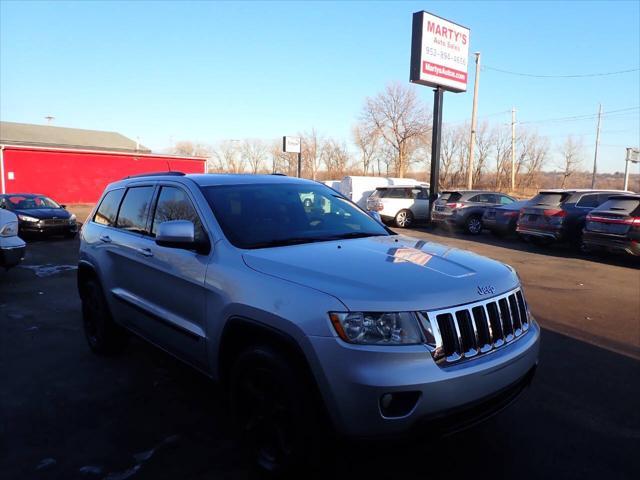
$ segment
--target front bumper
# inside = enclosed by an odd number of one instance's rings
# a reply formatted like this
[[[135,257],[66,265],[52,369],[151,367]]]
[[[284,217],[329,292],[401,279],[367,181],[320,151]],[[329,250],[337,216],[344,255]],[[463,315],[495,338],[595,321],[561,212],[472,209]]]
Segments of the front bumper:
[[[495,396],[509,389],[530,375],[538,360],[540,329],[533,320],[529,330],[517,340],[489,354],[447,367],[438,367],[425,346],[385,347],[349,345],[336,338],[312,337],[312,342],[324,376],[322,384],[325,400],[338,432],[353,437],[373,437],[402,435],[433,421],[443,422],[462,411],[472,409],[481,414],[473,417],[473,423],[491,415],[497,410],[491,406]],[[417,392],[417,401],[406,415],[394,417],[383,416],[381,400],[386,393],[396,394],[404,392]]]
[[[6,268],[10,268],[15,266],[19,264],[24,258],[26,247],[24,243],[22,245],[12,246],[6,246],[0,247],[0,266]]]
[[[19,231],[20,235],[63,235],[77,233],[78,231],[78,223],[68,224],[47,225],[40,222],[20,222],[19,227]]]
[[[582,240],[587,247],[594,247],[603,248],[608,250],[624,252],[631,255],[640,256],[640,242],[637,241],[624,236],[599,233],[584,231],[583,233]]]

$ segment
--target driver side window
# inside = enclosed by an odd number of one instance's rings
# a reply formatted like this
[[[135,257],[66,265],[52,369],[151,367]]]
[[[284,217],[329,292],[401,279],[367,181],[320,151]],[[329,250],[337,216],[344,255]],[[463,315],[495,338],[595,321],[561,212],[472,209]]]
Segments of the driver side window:
[[[200,219],[188,196],[182,189],[174,187],[163,186],[161,189],[154,214],[151,235],[155,236],[160,223],[175,220],[186,220],[191,221],[194,225],[195,241],[203,241],[207,238]]]

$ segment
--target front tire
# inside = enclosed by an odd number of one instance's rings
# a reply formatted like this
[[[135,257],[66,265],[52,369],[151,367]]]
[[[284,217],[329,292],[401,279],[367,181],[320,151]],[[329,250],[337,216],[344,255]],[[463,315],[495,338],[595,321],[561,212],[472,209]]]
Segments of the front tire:
[[[232,367],[230,379],[230,397],[234,418],[253,461],[263,471],[278,475],[299,468],[313,450],[314,437],[317,433],[317,414],[307,381],[294,364],[268,346],[255,346],[247,349],[240,354]]]
[[[82,313],[85,336],[90,347],[93,352],[99,355],[110,355],[118,353],[123,350],[127,342],[127,335],[125,330],[114,322],[105,299],[103,291],[97,279],[92,279],[86,280],[82,290]]]
[[[412,225],[413,221],[413,216],[412,211],[405,209],[399,211],[396,215],[394,220],[397,227],[402,228],[407,228]]]

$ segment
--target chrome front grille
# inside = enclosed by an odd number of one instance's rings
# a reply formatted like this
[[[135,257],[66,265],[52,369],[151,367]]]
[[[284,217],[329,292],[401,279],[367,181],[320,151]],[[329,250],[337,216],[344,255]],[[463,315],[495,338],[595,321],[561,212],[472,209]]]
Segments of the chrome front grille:
[[[418,316],[424,328],[432,337],[427,342],[437,363],[443,366],[489,353],[521,337],[529,328],[528,309],[522,292],[520,288],[507,293],[479,302],[442,310],[419,312]]]

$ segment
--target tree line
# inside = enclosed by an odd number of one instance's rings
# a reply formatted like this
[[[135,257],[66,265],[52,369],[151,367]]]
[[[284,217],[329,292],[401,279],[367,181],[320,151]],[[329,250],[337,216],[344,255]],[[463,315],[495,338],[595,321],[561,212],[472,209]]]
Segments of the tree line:
[[[428,106],[419,99],[414,86],[391,82],[375,96],[366,98],[351,132],[350,144],[344,139],[321,135],[315,128],[299,132],[302,143],[302,176],[316,180],[339,179],[345,175],[412,176],[427,181],[430,166],[432,118]],[[245,138],[224,140],[213,145],[179,140],[168,153],[207,157],[209,172],[250,173],[280,173],[295,175],[297,171],[297,155],[282,152],[282,138],[270,140]],[[561,184],[551,186],[566,187],[583,167],[584,154],[581,142],[569,136],[556,152],[552,152],[549,139],[533,130],[519,127],[515,139],[515,167],[516,190],[524,190],[540,186],[543,168],[549,166],[561,172]],[[489,188],[506,191],[510,189],[512,140],[510,125],[481,122],[477,128],[474,150],[473,181],[474,187]],[[440,177],[440,185],[443,189],[465,185],[468,172],[470,128],[468,123],[444,125],[442,133]],[[552,153],[560,154],[552,160]]]

